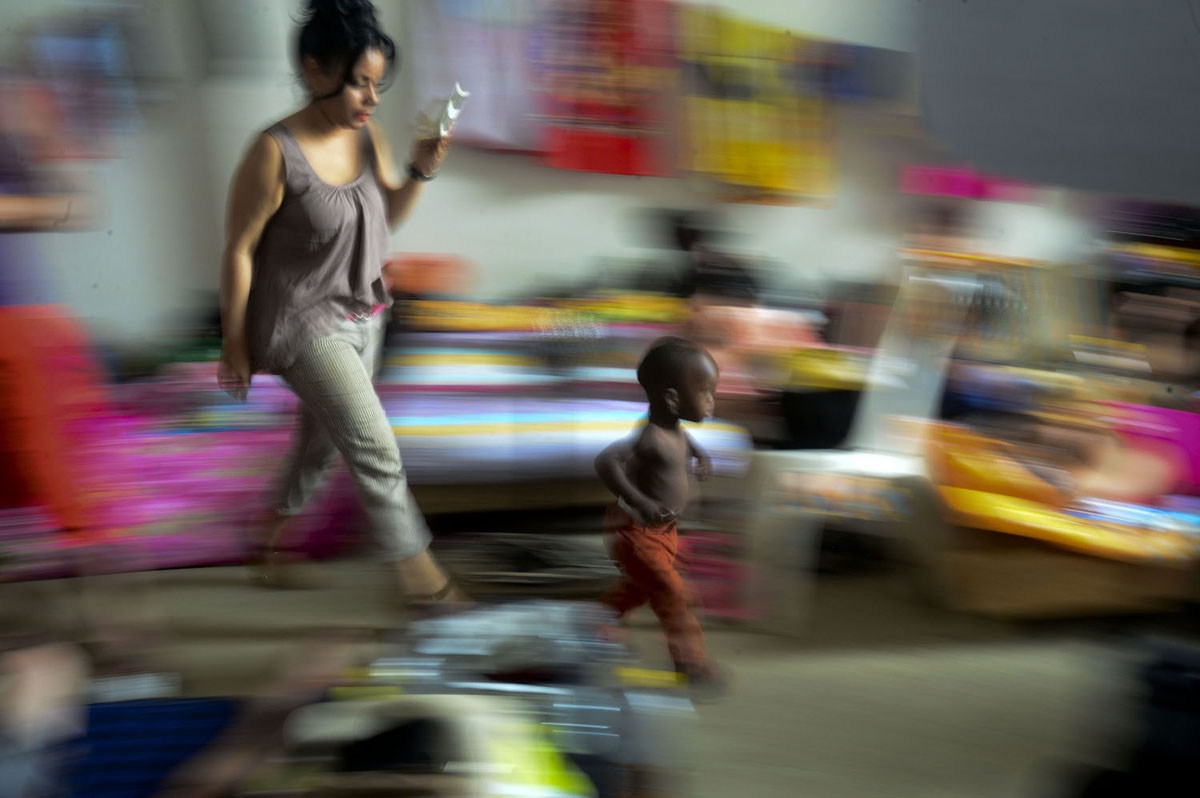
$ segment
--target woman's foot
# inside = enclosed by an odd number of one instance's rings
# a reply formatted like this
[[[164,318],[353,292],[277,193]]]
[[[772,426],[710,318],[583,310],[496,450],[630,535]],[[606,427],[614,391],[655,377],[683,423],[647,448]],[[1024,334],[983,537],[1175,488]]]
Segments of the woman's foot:
[[[426,607],[470,603],[470,599],[463,594],[452,577],[443,571],[427,550],[411,558],[399,561],[396,564],[401,582],[406,590],[405,602],[408,607]]]
[[[292,517],[271,512],[268,516],[260,517],[250,523],[246,531],[246,546],[250,552],[246,564],[250,570],[251,582],[259,587],[281,590],[299,590],[319,587],[319,583],[309,575],[300,575],[300,565],[307,561],[297,550],[280,545]]]
[[[255,585],[270,589],[312,589],[320,586],[318,582],[311,574],[301,572],[301,564],[307,560],[294,552],[264,547],[256,552],[248,564],[251,572],[251,580]]]
[[[296,551],[280,545],[286,527],[291,517],[273,514],[270,520],[264,522],[257,533],[249,532],[247,544],[251,552],[248,564],[251,572],[251,581],[261,587],[275,589],[308,589],[320,586],[309,574],[301,575],[299,566],[307,560]]]
[[[431,594],[422,594],[408,593],[405,597],[405,604],[408,609],[428,613],[451,612],[472,602],[459,589],[455,581],[451,578],[447,577],[443,587]]]

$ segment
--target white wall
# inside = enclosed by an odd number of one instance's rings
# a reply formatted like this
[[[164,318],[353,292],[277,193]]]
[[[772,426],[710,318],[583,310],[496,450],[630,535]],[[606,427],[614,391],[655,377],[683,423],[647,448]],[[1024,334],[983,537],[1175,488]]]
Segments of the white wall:
[[[478,264],[478,294],[493,297],[592,274],[602,259],[642,255],[647,252],[640,212],[651,207],[696,205],[702,201],[681,181],[585,174],[548,169],[529,158],[476,152],[465,149],[453,151],[438,180],[430,186],[411,220],[391,241],[397,251],[457,253]],[[852,160],[842,157],[841,189],[829,208],[736,207],[729,210],[747,252],[789,265],[807,275],[872,276],[891,264],[897,227],[893,212],[880,198],[890,190],[898,157],[884,144],[873,141],[869,131],[849,130],[850,147],[863,152]],[[277,31],[264,36],[258,64],[242,64],[243,75],[209,77],[202,87],[207,154],[214,181],[208,200],[214,231],[218,231],[228,178],[252,135],[301,100],[288,74],[288,38]],[[724,0],[715,4],[762,21],[831,38],[899,49],[912,48],[907,0],[742,0]],[[416,109],[409,100],[413,92],[402,76],[387,96],[378,118],[389,131],[399,158]],[[246,25],[289,25],[290,0],[241,5]],[[384,21],[404,48],[404,9],[400,0],[378,2]],[[221,0],[231,13],[238,13],[236,2]]]
[[[915,11],[923,0],[684,0],[691,4],[723,9],[766,24],[781,27],[794,32],[845,42],[908,52],[915,51]]]
[[[602,259],[644,256],[648,253],[643,211],[657,207],[689,207],[703,203],[683,181],[573,173],[539,167],[533,159],[453,150],[438,180],[431,186],[407,226],[392,238],[396,250],[460,253],[479,265],[479,294],[493,297],[590,275]],[[839,192],[826,207],[730,206],[724,210],[737,235],[732,246],[749,254],[785,265],[782,283],[793,284],[832,277],[869,278],[890,271],[901,221],[894,198],[894,181],[906,147],[867,128],[854,130],[855,117],[848,113],[842,122]]]
[[[1053,262],[1077,262],[1094,244],[1100,231],[1090,217],[1089,210],[1079,199],[1064,191],[1053,191],[1039,204],[1000,202],[977,203],[973,221],[986,242],[988,251],[996,255]]]
[[[36,237],[41,260],[33,266],[47,274],[62,300],[91,322],[97,334],[122,341],[137,340],[162,327],[166,316],[178,308],[196,304],[197,292],[211,290],[213,270],[203,268],[215,258],[209,214],[197,201],[210,193],[194,78],[195,56],[188,15],[190,7],[180,0],[153,4],[150,22],[171,58],[167,65],[175,75],[168,101],[145,109],[140,132],[116,141],[118,157],[86,166],[96,190],[101,216],[95,229],[81,233],[47,234]],[[75,0],[41,0],[37,3],[0,3],[0,26],[12,40],[36,14],[70,13],[87,4]]]
[[[432,185],[407,227],[392,239],[398,250],[460,253],[479,265],[479,294],[494,296],[585,276],[597,269],[599,259],[646,255],[640,212],[651,207],[701,205],[705,200],[681,181],[596,175],[545,169],[529,159],[460,151],[452,152],[438,181]],[[784,264],[783,284],[818,281],[832,275],[849,278],[870,278],[890,271],[900,222],[892,198],[897,167],[905,156],[896,143],[847,112],[839,125],[839,192],[827,207],[734,206],[727,209],[741,248],[751,255]],[[836,40],[911,51],[913,35],[911,0],[719,0],[695,4],[719,7],[765,23]],[[392,105],[391,129],[401,131],[415,109]]]
[[[110,335],[132,339],[156,331],[170,311],[195,304],[197,291],[216,291],[225,196],[230,176],[252,135],[300,103],[289,60],[290,25],[299,3],[291,0],[215,0],[256,35],[241,38],[261,44],[242,59],[225,51],[214,75],[200,70],[203,0],[156,0],[164,37],[186,57],[185,80],[175,86],[172,101],[149,111],[144,132],[124,142],[125,157],[104,167],[102,194],[109,216],[98,231],[46,239],[66,299]],[[639,212],[647,208],[702,203],[681,181],[584,174],[546,169],[529,158],[485,154],[464,149],[453,151],[440,179],[431,185],[411,222],[392,239],[395,250],[461,253],[476,262],[480,271],[479,294],[494,296],[589,274],[603,259],[647,253]],[[919,146],[881,134],[849,111],[839,121],[839,193],[826,208],[738,206],[728,209],[741,250],[786,264],[785,284],[832,276],[869,278],[889,274],[901,221],[893,190],[897,165],[920,154]],[[912,0],[719,0],[715,4],[764,22],[836,39],[898,49],[912,49]],[[399,151],[414,113],[403,79],[385,99],[383,119]],[[403,1],[379,1],[388,29],[403,32]],[[4,3],[0,22],[8,24],[32,5]],[[1057,228],[1030,224],[1029,241],[1042,241]],[[55,0],[37,7],[68,6],[73,0]]]

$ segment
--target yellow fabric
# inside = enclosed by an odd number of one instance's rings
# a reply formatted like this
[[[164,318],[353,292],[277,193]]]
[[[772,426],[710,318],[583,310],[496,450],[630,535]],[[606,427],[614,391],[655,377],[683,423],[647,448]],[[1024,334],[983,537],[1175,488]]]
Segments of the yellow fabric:
[[[390,356],[387,361],[389,366],[398,367],[431,366],[531,366],[540,364],[538,358],[496,353],[431,352],[427,353],[406,354]]]
[[[683,676],[675,672],[632,668],[619,668],[616,673],[621,684],[628,687],[651,688],[673,688],[682,685],[684,680]]]
[[[561,796],[565,798],[591,798],[596,795],[596,787],[554,745],[537,724],[512,722],[511,734],[499,735],[487,741],[490,761],[507,771],[495,775],[494,781],[505,786],[505,794],[520,795],[519,788],[531,789],[529,795],[546,796]]]
[[[598,321],[665,323],[678,323],[687,317],[687,305],[679,299],[647,294],[611,294],[604,296],[563,300],[552,306],[509,305],[505,306],[466,301],[447,301],[424,300],[411,303],[407,312],[416,325],[434,330],[479,332],[492,331],[515,331],[528,332],[549,330],[587,318]]]
[[[1166,246],[1135,243],[1112,245],[1113,251],[1147,259],[1200,267],[1200,254],[1193,250]]]
[[[1062,509],[1068,498],[1052,485],[1040,479],[1014,459],[1005,443],[957,427],[938,425],[930,430],[928,460],[931,476],[937,486],[954,522],[961,526],[1034,539],[1073,551],[1129,562],[1191,562],[1200,554],[1195,543],[1185,535],[1081,518],[1069,514]]]
[[[959,428],[940,426],[935,427],[930,437],[930,444],[936,450],[931,460],[931,471],[936,482],[942,486],[994,493],[1060,507],[1067,499],[1059,490],[1027,469],[1011,456],[1005,443]]]
[[[943,487],[940,491],[955,521],[963,526],[1035,539],[1069,550],[1126,562],[1176,562],[1182,565],[1191,563],[1196,555],[1196,545],[1185,536],[1167,532],[1146,530],[1073,517],[1042,504],[1014,497],[964,489]]]
[[[866,358],[832,349],[806,348],[782,357],[786,387],[832,390],[861,390],[865,382],[869,363]]]

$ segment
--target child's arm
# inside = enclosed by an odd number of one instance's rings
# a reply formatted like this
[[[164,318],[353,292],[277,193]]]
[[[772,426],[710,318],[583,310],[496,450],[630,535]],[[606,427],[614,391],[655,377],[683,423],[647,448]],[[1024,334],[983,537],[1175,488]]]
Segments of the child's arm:
[[[635,438],[631,437],[613,443],[600,453],[595,460],[595,469],[601,480],[610,491],[642,516],[643,521],[650,522],[670,520],[672,513],[659,505],[639,490],[630,479],[626,470],[627,464],[634,454]]]
[[[688,444],[689,457],[696,459],[696,474],[698,479],[702,481],[709,479],[712,475],[712,461],[706,450],[699,446],[690,434],[684,433]]]

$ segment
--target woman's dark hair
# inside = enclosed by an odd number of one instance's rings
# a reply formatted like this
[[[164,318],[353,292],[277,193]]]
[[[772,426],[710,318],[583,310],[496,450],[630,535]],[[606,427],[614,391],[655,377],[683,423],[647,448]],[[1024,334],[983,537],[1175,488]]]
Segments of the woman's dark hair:
[[[340,66],[342,70],[341,81],[336,89],[327,96],[333,96],[341,92],[359,58],[369,49],[377,49],[388,61],[388,78],[393,74],[397,51],[394,41],[384,31],[377,20],[377,11],[371,0],[308,0],[297,40],[297,64],[302,70],[304,59],[311,57],[324,67]]]

